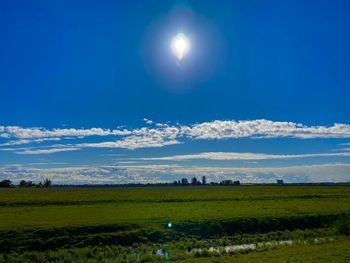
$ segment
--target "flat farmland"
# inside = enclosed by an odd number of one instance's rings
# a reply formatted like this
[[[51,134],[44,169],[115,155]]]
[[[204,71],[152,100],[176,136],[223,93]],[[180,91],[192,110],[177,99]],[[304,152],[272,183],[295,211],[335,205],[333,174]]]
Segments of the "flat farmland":
[[[289,216],[337,214],[350,212],[350,187],[305,187],[291,186],[279,187],[269,186],[210,187],[127,188],[92,188],[88,189],[82,188],[75,189],[69,188],[35,189],[8,189],[0,191],[0,229],[43,227],[57,227],[87,225],[116,224],[160,224],[170,221],[176,224],[182,221],[192,221],[223,220],[240,218],[281,217]]]
[[[161,187],[149,187],[65,188],[61,187],[43,188],[13,188],[0,190],[0,263],[2,254],[5,262],[17,262],[17,253],[21,253],[20,263],[28,258],[38,257],[37,263],[51,261],[48,256],[64,258],[66,262],[75,262],[77,258],[84,260],[88,258],[92,250],[97,250],[96,255],[105,259],[106,248],[114,258],[118,256],[125,258],[109,262],[138,262],[140,257],[150,258],[151,262],[164,262],[160,255],[149,256],[148,252],[164,246],[179,260],[189,260],[186,251],[191,247],[200,247],[204,248],[217,244],[231,244],[290,239],[307,241],[309,245],[296,245],[292,250],[304,250],[308,247],[316,252],[317,245],[312,243],[313,238],[326,238],[325,247],[332,247],[333,241],[342,244],[349,239],[340,235],[338,240],[339,228],[345,234],[349,224],[347,220],[350,214],[350,186],[191,186]],[[341,227],[336,227],[340,219],[345,222],[345,231],[343,222]],[[133,251],[135,247],[145,247],[142,251]],[[227,255],[220,255],[220,259],[225,260]],[[254,252],[251,257],[260,253]],[[172,223],[170,228],[167,223]]]

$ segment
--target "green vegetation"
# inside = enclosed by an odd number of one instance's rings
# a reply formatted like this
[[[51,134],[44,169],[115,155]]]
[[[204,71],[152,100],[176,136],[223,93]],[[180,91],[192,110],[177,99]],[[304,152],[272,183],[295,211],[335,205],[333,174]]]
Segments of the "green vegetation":
[[[18,187],[45,187],[47,188],[51,186],[51,180],[46,178],[43,182],[38,182],[40,183],[36,184],[31,181],[29,181],[21,180],[19,184],[18,183]],[[0,188],[11,188],[15,187],[11,180],[7,179],[0,181]]]
[[[158,187],[130,188],[124,187],[104,188],[18,188],[0,189],[0,262],[23,262],[27,261],[46,262],[87,262],[128,262],[165,261],[165,257],[153,253],[162,246],[172,256],[172,260],[201,260],[205,262],[232,261],[232,255],[210,253],[188,254],[188,249],[213,247],[276,240],[310,240],[321,237],[332,237],[328,241],[321,244],[297,243],[290,247],[272,247],[251,251],[234,252],[238,261],[254,261],[254,257],[261,258],[272,256],[281,259],[282,255],[301,250],[317,251],[320,246],[324,246],[325,250],[339,244],[332,254],[335,262],[341,262],[345,258],[340,256],[350,251],[341,252],[344,243],[349,244],[350,186],[228,186],[189,186],[185,187]],[[310,262],[317,259],[316,251],[315,259],[310,255]],[[167,226],[169,222],[173,223],[171,229]]]
[[[249,253],[244,252],[242,253],[236,253],[232,255],[228,255],[217,257],[189,259],[182,261],[177,261],[183,263],[195,262],[202,263],[216,263],[220,262],[224,263],[233,262],[279,262],[296,262],[319,263],[328,263],[332,262],[336,263],[343,262],[350,262],[350,239],[339,239],[334,242],[318,244],[311,244],[307,245],[303,244],[298,244],[291,246],[287,246],[275,247],[271,249],[267,249],[260,251],[253,251]]]
[[[348,216],[344,216],[346,217],[341,217],[335,222],[335,226],[337,233],[338,234],[343,235],[350,236],[350,217]]]

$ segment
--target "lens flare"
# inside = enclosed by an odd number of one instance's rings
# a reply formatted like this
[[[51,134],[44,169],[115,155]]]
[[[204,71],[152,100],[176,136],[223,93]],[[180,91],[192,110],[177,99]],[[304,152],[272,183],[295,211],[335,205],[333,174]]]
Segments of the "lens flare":
[[[172,50],[175,55],[176,55],[177,59],[181,61],[188,52],[190,48],[190,43],[188,39],[183,33],[180,33],[174,37],[171,44]]]

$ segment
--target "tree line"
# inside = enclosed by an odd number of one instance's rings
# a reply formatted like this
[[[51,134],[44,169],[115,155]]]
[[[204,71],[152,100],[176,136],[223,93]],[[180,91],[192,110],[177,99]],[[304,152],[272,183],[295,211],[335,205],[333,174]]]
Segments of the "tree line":
[[[21,180],[18,185],[14,185],[11,180],[7,179],[0,181],[0,188],[4,188],[19,187],[50,187],[52,184],[51,180],[46,178],[45,178],[43,182],[35,183],[31,181],[29,181]]]
[[[193,177],[189,180],[188,178],[182,178],[178,180],[171,182],[149,183],[136,183],[118,184],[96,185],[92,184],[80,185],[55,185],[55,187],[61,186],[62,187],[91,187],[95,186],[97,187],[130,186],[172,186],[170,185],[177,186],[187,186],[192,185],[190,186],[211,185],[222,185],[226,186],[231,185],[237,186],[240,185],[240,181],[227,180],[223,180],[219,182],[212,182],[208,183],[205,176],[202,176],[201,180],[196,177]],[[21,180],[18,185],[13,184],[11,180],[7,179],[0,181],[0,188],[21,187],[40,187],[45,188],[53,186],[51,180],[46,178],[43,182],[36,183],[29,181]]]

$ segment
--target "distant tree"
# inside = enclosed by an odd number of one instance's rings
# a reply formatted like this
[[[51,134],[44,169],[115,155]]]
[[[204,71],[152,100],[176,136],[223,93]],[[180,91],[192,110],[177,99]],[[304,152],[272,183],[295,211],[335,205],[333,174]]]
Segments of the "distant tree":
[[[175,185],[179,184],[177,183],[179,182],[175,180],[173,183]]]
[[[188,179],[186,178],[182,178],[181,180],[181,184],[184,185],[188,185],[189,183],[188,184]]]
[[[50,187],[52,183],[50,179],[46,178],[45,179],[43,183],[43,186],[46,187]]]
[[[21,180],[19,184],[20,187],[32,187],[37,185],[31,181],[29,181]],[[38,186],[40,186],[39,184]]]
[[[202,176],[202,185],[206,185],[206,177],[204,176]]]
[[[224,180],[219,183],[222,185],[232,185],[233,183],[233,181],[231,180]]]
[[[26,187],[32,187],[36,185],[31,181],[27,181],[26,183]]]
[[[233,184],[236,185],[240,185],[240,181],[238,180],[236,181],[234,181]]]
[[[8,188],[13,186],[11,180],[7,179],[0,181],[0,187],[4,188]]]
[[[25,180],[21,180],[19,184],[19,186],[24,187],[25,187],[27,182]]]
[[[198,181],[196,177],[193,177],[191,181],[192,186],[193,185],[197,185]]]

